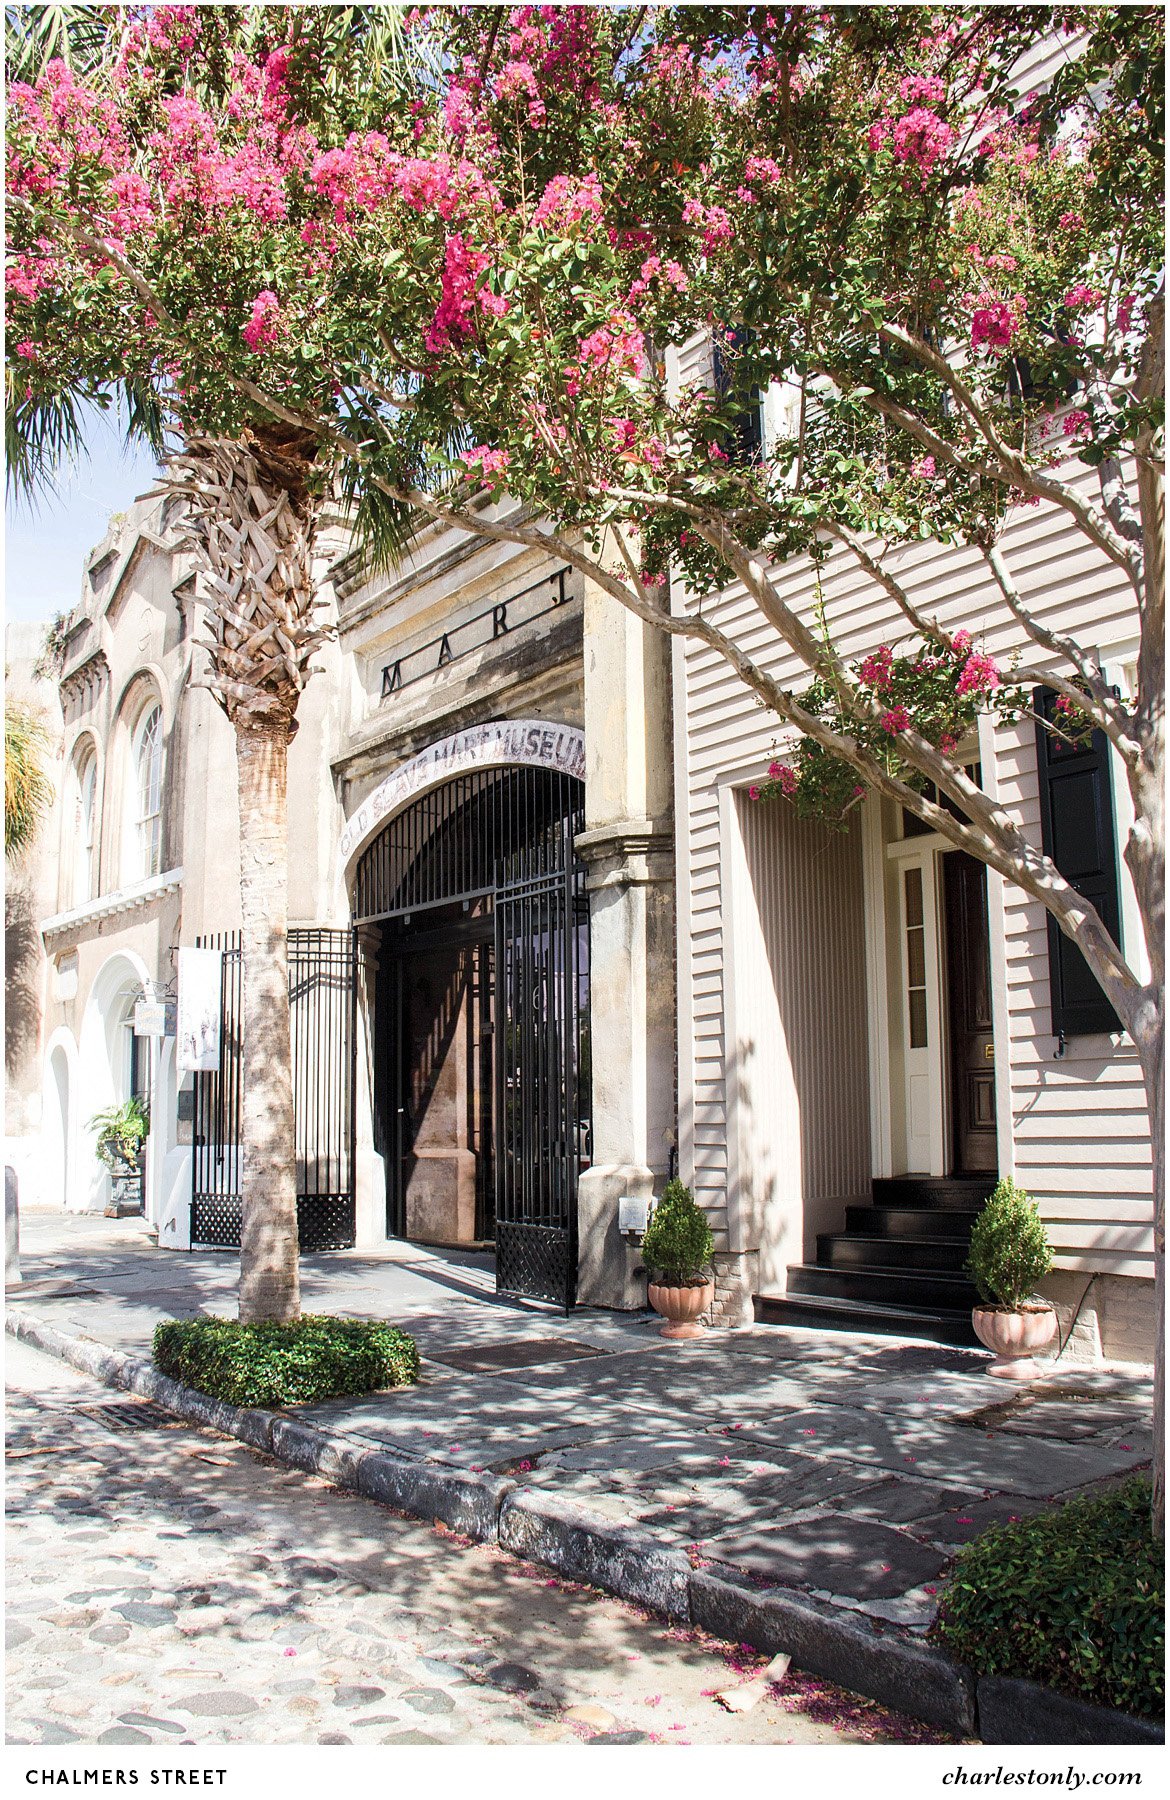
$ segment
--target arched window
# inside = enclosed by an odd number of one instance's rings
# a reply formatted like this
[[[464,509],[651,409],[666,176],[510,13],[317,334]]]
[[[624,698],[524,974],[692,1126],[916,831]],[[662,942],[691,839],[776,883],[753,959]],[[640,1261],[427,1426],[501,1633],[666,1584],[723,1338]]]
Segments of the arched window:
[[[136,879],[146,879],[160,872],[163,732],[161,707],[155,704],[144,710],[134,734],[132,763],[133,775],[132,800],[134,825],[133,848]]]
[[[97,759],[91,748],[83,751],[75,766],[75,815],[73,825],[73,860],[72,905],[83,905],[95,897],[97,869],[97,786]]]

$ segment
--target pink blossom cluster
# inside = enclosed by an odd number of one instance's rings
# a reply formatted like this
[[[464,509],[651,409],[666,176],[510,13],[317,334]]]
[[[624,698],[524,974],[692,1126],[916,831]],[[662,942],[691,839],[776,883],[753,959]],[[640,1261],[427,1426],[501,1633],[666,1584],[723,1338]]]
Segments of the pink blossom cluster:
[[[251,318],[242,331],[244,339],[252,351],[258,353],[272,344],[282,335],[283,325],[279,299],[275,292],[265,288],[253,300]]]
[[[502,101],[519,101],[527,96],[527,115],[530,126],[537,129],[546,116],[545,104],[540,92],[535,72],[529,62],[521,60],[511,60],[504,65],[494,84],[495,97]]]
[[[936,108],[946,100],[946,85],[935,76],[914,75],[904,78],[899,87],[900,96],[904,104],[911,107],[920,106]]]
[[[863,661],[858,672],[862,683],[880,692],[889,690],[892,682],[893,653],[890,646],[885,644]]]
[[[917,106],[896,121],[888,116],[878,120],[869,129],[867,141],[871,154],[876,154],[888,143],[894,162],[912,165],[920,172],[923,188],[937,161],[950,149],[956,138],[955,128],[925,107]]]
[[[426,338],[426,349],[434,355],[448,348],[460,338],[465,339],[475,333],[476,282],[488,262],[487,256],[472,249],[462,233],[456,233],[446,240],[441,298],[432,319]]]
[[[470,469],[477,468],[482,472],[485,478],[506,476],[510,461],[509,453],[501,449],[480,445],[460,452],[460,458]]]
[[[590,100],[599,95],[595,79],[595,52],[596,22],[591,9],[580,6],[543,6],[538,11],[548,34],[548,46],[541,65],[541,78],[553,87],[570,89]]]
[[[795,796],[798,784],[798,778],[796,772],[790,765],[776,761],[769,764],[768,773],[769,777],[777,783],[781,791],[786,798],[791,799]]]
[[[1084,224],[1083,216],[1079,213],[1074,211],[1069,211],[1060,215],[1058,222],[1060,229],[1074,231],[1082,228]]]
[[[9,192],[36,198],[59,192],[67,178],[88,162],[98,171],[117,169],[125,159],[127,141],[113,101],[100,101],[79,82],[61,58],[48,62],[35,87],[16,82],[8,92],[15,130],[10,130],[7,178]]]
[[[480,205],[497,212],[500,201],[475,165],[463,158],[457,161],[445,153],[432,157],[403,156],[391,150],[389,140],[381,133],[350,134],[344,146],[315,155],[309,169],[309,179],[319,194],[333,206],[336,223],[345,225],[353,211],[371,212],[395,196],[417,213],[433,212],[447,222]]]
[[[1065,437],[1072,439],[1092,438],[1093,433],[1092,421],[1088,412],[1081,409],[1070,409],[1064,417],[1063,430]]]
[[[548,183],[532,216],[532,228],[551,225],[565,229],[583,221],[592,222],[600,220],[603,210],[603,199],[600,179],[594,172],[580,179],[565,175],[557,175]]]
[[[152,49],[167,53],[184,62],[195,47],[199,25],[200,8],[195,6],[154,7],[146,21],[146,38]]]
[[[629,314],[617,313],[606,323],[580,341],[578,346],[579,362],[568,366],[565,371],[567,392],[572,396],[578,394],[584,384],[594,385],[608,374],[641,374],[644,355],[643,340],[635,322]]]
[[[1117,329],[1122,333],[1128,332],[1130,328],[1133,310],[1136,303],[1136,296],[1132,293],[1125,296],[1119,301],[1116,312],[1116,321]]]
[[[652,280],[659,277],[664,285],[682,292],[688,288],[688,278],[686,272],[677,261],[669,260],[665,262],[656,254],[648,258],[641,266],[640,275],[630,287],[628,298],[632,304],[642,295],[649,291]]]
[[[732,222],[725,209],[717,206],[706,206],[696,198],[691,198],[684,205],[682,217],[684,223],[702,226],[704,248],[711,252],[719,243],[729,240],[732,235]]]
[[[958,696],[995,691],[1000,685],[1001,679],[998,667],[994,659],[984,653],[973,652],[967,657],[955,688]]]
[[[20,300],[32,304],[40,293],[57,285],[60,278],[60,270],[54,260],[48,255],[37,257],[27,254],[17,254],[5,270],[5,285],[7,293]]]
[[[773,158],[754,156],[748,156],[745,166],[745,180],[758,182],[767,187],[779,186],[783,180],[783,169]]]
[[[919,479],[930,480],[934,479],[936,474],[936,463],[933,454],[928,454],[914,460],[911,464],[910,471],[911,476]]]
[[[891,736],[910,729],[910,718],[906,708],[900,704],[881,714],[879,721],[881,728]]]
[[[1017,293],[1007,300],[992,292],[986,291],[976,296],[964,295],[962,299],[971,312],[971,342],[975,349],[985,345],[994,350],[1009,347],[1015,334],[1019,330],[1022,316],[1027,304],[1026,297]]]
[[[195,204],[207,210],[228,209],[242,203],[269,224],[286,217],[285,168],[278,158],[275,132],[256,128],[246,133],[241,148],[230,154],[220,145],[214,120],[192,96],[181,94],[166,97],[162,104],[167,123],[148,140],[159,172],[163,195],[169,205]]]
[[[1101,293],[1079,282],[1067,291],[1063,299],[1063,305],[1070,311],[1077,312],[1096,307],[1102,298]]]

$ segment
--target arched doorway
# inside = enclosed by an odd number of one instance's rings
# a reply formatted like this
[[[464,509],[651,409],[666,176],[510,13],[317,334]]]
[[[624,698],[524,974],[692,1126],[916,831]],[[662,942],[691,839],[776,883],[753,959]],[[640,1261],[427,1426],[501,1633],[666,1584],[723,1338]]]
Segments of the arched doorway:
[[[495,1245],[498,1288],[571,1306],[576,1291],[576,1182],[589,1160],[590,1103],[588,906],[583,872],[572,843],[584,826],[584,784],[564,771],[534,765],[473,770],[431,788],[389,820],[356,863],[352,913],[369,955],[377,958],[372,1019],[374,1144],[386,1167],[387,1233],[426,1242]]]
[[[71,1145],[73,1130],[71,1060],[64,1043],[59,1039],[50,1046],[47,1061],[47,1078],[45,1082],[45,1106],[42,1139],[44,1156],[41,1195],[43,1205],[67,1207],[70,1201]]]

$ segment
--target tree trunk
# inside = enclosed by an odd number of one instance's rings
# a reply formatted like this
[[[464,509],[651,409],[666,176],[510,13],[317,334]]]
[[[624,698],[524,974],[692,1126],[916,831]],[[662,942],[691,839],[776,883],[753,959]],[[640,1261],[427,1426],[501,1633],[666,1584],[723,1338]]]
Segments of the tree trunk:
[[[209,687],[233,724],[237,745],[243,939],[241,1320],[292,1320],[300,1317],[295,1147],[287,957],[287,759],[300,693],[312,672],[310,657],[329,632],[315,625],[311,566],[318,505],[310,485],[313,444],[301,435],[274,428],[233,441],[194,435],[167,469],[166,489],[183,503],[186,538],[206,576],[201,596],[207,608]]]
[[[243,1198],[239,1315],[242,1320],[296,1320],[300,1315],[294,1120],[291,1064],[287,940],[287,729],[246,726],[241,720],[237,730],[243,944],[242,1116]]]
[[[1152,1484],[1152,1517],[1155,1536],[1164,1537],[1165,1469],[1164,1335],[1165,1329],[1165,1243],[1164,1188],[1165,1181],[1164,1034],[1159,1028],[1156,1048],[1152,1050],[1145,1073],[1148,1111],[1151,1131],[1155,1216],[1155,1360]]]

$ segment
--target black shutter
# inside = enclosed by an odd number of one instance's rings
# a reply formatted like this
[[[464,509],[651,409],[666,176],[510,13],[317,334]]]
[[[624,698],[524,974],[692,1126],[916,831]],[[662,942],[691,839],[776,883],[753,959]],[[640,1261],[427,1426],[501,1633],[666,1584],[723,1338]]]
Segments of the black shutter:
[[[731,462],[739,467],[762,462],[764,452],[763,397],[758,386],[753,385],[746,395],[736,391],[737,385],[734,372],[734,356],[750,346],[755,335],[745,328],[724,328],[716,330],[714,342],[714,374],[716,391],[722,407],[734,398],[740,401],[730,431],[724,439],[723,447]]]
[[[1120,914],[1116,839],[1107,738],[1096,728],[1087,744],[1067,743],[1051,734],[1039,720],[1053,719],[1057,696],[1051,689],[1036,688],[1034,698],[1043,849],[1076,892],[1093,904],[1114,941],[1120,944]],[[1081,953],[1048,914],[1048,924],[1053,1033],[1062,1037],[1120,1031],[1123,1027]]]

